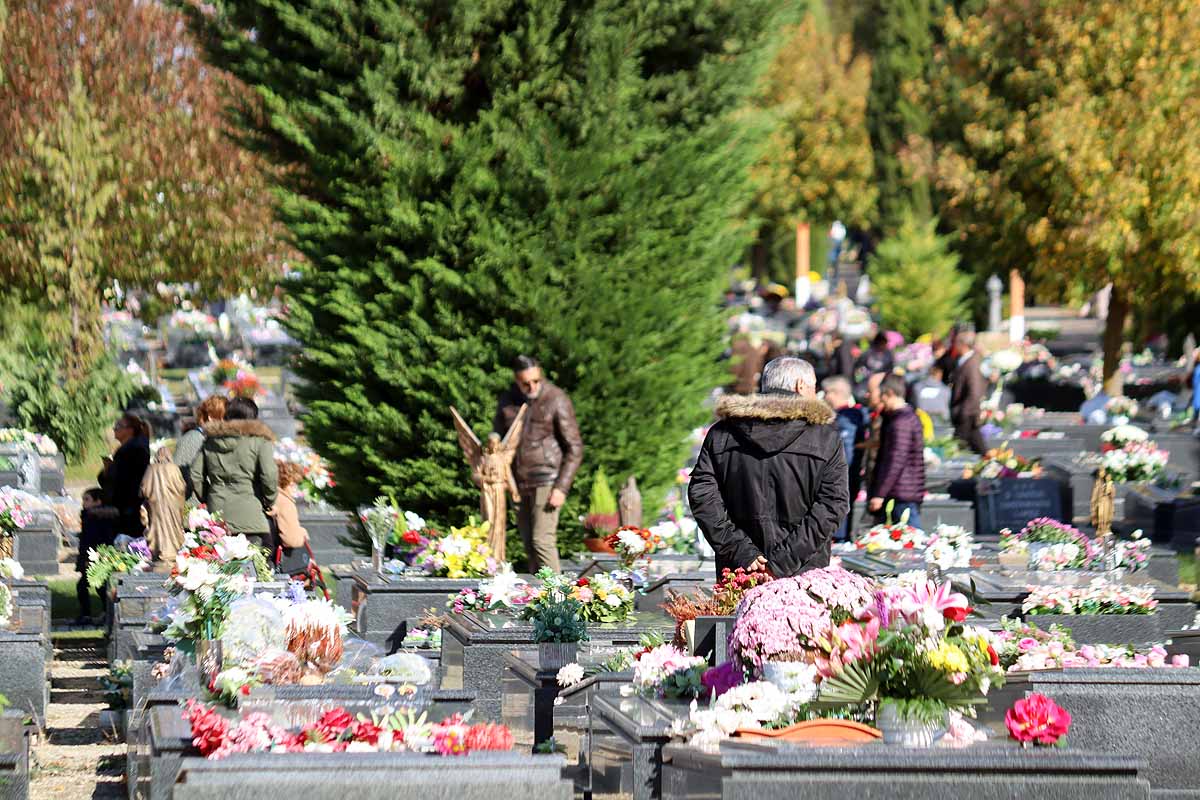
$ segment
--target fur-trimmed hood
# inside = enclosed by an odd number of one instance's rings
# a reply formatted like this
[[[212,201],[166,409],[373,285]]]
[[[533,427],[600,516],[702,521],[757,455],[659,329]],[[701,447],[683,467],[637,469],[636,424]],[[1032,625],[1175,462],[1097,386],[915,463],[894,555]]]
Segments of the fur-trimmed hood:
[[[227,420],[223,421],[211,421],[202,426],[205,435],[208,439],[246,436],[257,437],[273,442],[276,438],[269,427],[259,420]]]
[[[802,398],[796,395],[782,394],[754,394],[752,395],[726,395],[719,400],[716,409],[717,418],[724,420],[741,419],[771,421],[786,421],[799,420],[818,425],[831,424],[835,419],[835,413],[831,407],[821,400]]]

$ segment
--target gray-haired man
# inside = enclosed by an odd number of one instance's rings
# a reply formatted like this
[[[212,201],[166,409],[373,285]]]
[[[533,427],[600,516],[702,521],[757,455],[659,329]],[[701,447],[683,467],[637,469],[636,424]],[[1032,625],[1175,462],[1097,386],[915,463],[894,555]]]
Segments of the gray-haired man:
[[[694,516],[717,555],[717,576],[727,569],[767,570],[778,578],[829,565],[831,537],[849,510],[846,462],[833,411],[815,396],[816,382],[811,364],[797,358],[778,358],[763,368],[759,395],[723,397],[717,408],[718,423],[709,431],[690,480],[689,498]]]

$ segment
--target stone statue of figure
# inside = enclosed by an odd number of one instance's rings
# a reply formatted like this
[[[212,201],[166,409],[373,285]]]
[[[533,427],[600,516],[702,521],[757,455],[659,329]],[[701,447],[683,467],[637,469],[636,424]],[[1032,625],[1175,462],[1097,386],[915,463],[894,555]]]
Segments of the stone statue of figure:
[[[634,477],[630,476],[619,493],[618,506],[620,526],[641,527],[643,514],[641,495]]]
[[[171,449],[164,445],[157,452],[153,461],[146,469],[141,486],[141,494],[145,501],[143,511],[146,515],[146,536],[147,542],[158,563],[173,564],[178,550],[183,547],[184,531],[186,485],[179,467],[173,463]]]
[[[523,405],[503,440],[494,432],[489,435],[486,444],[482,444],[471,428],[454,407],[450,407],[460,444],[472,472],[472,478],[481,491],[480,507],[483,518],[489,522],[489,544],[497,561],[505,561],[507,522],[507,493],[511,494],[514,504],[519,502],[519,493],[513,473],[512,466],[520,440],[524,416],[528,407]]]
[[[1098,538],[1107,537],[1111,532],[1111,523],[1114,515],[1115,493],[1115,487],[1112,479],[1105,469],[1101,468],[1097,474],[1093,488],[1091,500],[1091,522],[1094,527]]]

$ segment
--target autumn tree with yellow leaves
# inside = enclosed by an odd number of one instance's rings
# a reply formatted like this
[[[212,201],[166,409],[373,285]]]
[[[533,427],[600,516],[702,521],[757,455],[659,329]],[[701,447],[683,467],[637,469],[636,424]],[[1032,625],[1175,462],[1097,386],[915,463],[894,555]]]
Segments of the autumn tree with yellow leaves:
[[[1113,292],[1104,338],[1104,385],[1109,394],[1121,393],[1119,359],[1126,321],[1133,307],[1152,306],[1200,289],[1200,52],[1200,5],[1190,0],[994,0],[975,16],[948,14],[932,80],[920,92],[932,115],[929,151],[913,154],[935,183],[941,217],[959,232],[964,261],[983,275],[1020,269],[1035,290],[1050,296],[1073,287],[1094,291],[1112,282]]]

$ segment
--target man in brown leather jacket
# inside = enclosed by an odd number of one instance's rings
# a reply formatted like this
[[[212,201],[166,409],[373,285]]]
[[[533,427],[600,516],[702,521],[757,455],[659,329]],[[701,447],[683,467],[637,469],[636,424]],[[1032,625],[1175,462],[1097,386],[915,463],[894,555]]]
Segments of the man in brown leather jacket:
[[[520,494],[518,525],[528,556],[530,573],[543,566],[560,571],[556,539],[559,513],[582,461],[583,445],[571,401],[564,391],[544,379],[539,363],[529,356],[519,356],[514,363],[514,385],[500,396],[493,428],[502,436],[508,432],[521,406],[528,404],[514,466],[514,473]]]
[[[972,331],[963,331],[958,334],[955,351],[957,359],[951,382],[951,417],[956,437],[968,446],[974,453],[982,455],[987,449],[980,428],[981,405],[987,390],[987,383],[981,372],[979,354],[974,350],[975,336]]]

